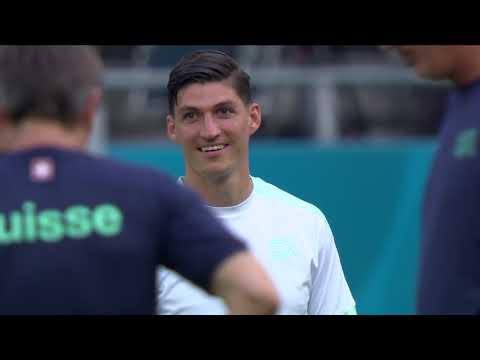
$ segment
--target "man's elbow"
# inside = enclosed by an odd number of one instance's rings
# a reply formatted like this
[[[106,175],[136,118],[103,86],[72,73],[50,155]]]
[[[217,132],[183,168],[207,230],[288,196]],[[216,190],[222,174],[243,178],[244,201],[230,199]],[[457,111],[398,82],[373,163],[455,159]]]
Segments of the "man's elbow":
[[[232,314],[247,314],[268,315],[275,314],[279,306],[280,301],[276,290],[272,281],[268,275],[253,256],[247,252],[243,252],[235,255],[224,261],[214,275],[212,285],[212,293],[223,298],[229,307]]]
[[[259,305],[259,308],[262,314],[268,315],[272,315],[276,314],[280,305],[280,301],[278,296],[273,288],[268,291],[265,291],[257,296],[256,301]]]

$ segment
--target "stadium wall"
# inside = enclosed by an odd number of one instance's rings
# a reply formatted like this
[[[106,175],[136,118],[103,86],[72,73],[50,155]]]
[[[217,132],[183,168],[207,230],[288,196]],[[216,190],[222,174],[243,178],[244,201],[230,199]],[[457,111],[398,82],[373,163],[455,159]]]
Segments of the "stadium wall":
[[[356,301],[360,314],[414,314],[418,265],[420,213],[424,187],[431,164],[435,143],[431,141],[400,141],[402,142],[343,143],[328,145],[300,142],[253,142],[251,148],[251,171],[254,176],[258,176],[299,197],[318,206],[325,214],[333,230],[345,273]],[[180,148],[165,144],[149,144],[113,143],[108,149],[110,155],[114,158],[161,169],[176,177],[183,173],[183,162]]]

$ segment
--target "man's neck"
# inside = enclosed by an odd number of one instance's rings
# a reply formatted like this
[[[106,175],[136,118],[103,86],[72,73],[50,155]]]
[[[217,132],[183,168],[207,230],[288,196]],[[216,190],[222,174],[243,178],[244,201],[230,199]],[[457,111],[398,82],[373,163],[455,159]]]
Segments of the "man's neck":
[[[475,47],[471,47],[467,50],[465,50],[458,56],[457,65],[452,74],[451,78],[457,86],[467,86],[476,81],[480,79],[480,47],[476,46]]]
[[[202,196],[209,206],[216,207],[229,207],[237,205],[246,200],[251,194],[253,190],[253,183],[248,171],[243,174],[236,174],[214,177],[202,177],[187,170],[187,173],[184,179],[184,183],[186,184]]]
[[[60,125],[52,121],[44,120],[26,120],[17,127],[11,143],[10,150],[13,151],[25,150],[31,148],[43,146],[50,146],[64,148],[81,150],[84,146],[83,136],[74,130],[66,129]]]

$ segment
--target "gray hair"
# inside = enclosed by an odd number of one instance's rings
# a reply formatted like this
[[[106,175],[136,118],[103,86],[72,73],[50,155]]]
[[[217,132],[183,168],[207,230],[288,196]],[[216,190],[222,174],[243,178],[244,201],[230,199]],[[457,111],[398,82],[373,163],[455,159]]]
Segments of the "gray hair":
[[[86,46],[69,46],[21,45],[19,46],[0,46],[0,105],[16,125],[27,117],[39,117],[53,119],[61,122],[65,125],[71,125],[74,120],[81,110],[86,96],[95,87],[102,86],[103,63],[92,47]]]

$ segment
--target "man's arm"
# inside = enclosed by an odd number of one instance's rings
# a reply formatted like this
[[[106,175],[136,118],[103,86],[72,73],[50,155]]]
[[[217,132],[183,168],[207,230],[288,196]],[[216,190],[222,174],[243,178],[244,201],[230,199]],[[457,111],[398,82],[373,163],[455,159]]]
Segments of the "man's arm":
[[[312,269],[312,283],[311,294],[308,307],[308,314],[313,315],[356,315],[356,311],[355,302],[353,298],[344,274],[338,252],[335,243],[334,238],[327,220],[323,216],[318,223],[318,228],[317,233],[319,237],[318,242],[317,257]]]
[[[244,251],[231,256],[221,263],[213,274],[210,292],[214,295],[222,297],[229,308],[232,314],[263,314],[272,315],[276,312],[279,302],[277,293],[269,277],[257,261],[253,255],[248,252]]]
[[[163,254],[169,256],[164,256],[161,263],[175,271],[198,286],[222,298],[232,314],[272,314],[276,311],[279,301],[272,281],[252,254],[246,249],[246,244],[235,237],[215,217],[199,197],[193,191],[175,184],[175,189],[171,189],[171,212],[168,223],[169,231]]]

